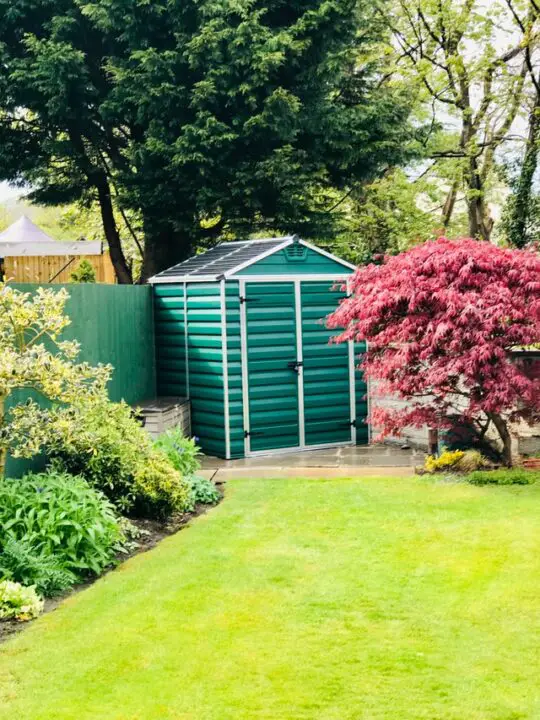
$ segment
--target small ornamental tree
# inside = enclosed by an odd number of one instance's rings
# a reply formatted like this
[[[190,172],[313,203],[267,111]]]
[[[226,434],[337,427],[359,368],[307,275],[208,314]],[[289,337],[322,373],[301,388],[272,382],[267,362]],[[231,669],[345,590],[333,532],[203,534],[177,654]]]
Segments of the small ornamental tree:
[[[70,275],[71,282],[76,283],[96,283],[96,272],[94,267],[88,259],[83,258],[76,269]]]
[[[398,434],[407,426],[419,427],[425,425],[441,429],[454,427],[456,417],[466,424],[474,424],[482,438],[492,426],[502,442],[504,462],[512,463],[509,423],[521,420],[531,424],[540,421],[540,368],[537,360],[517,359],[513,350],[540,342],[540,257],[532,251],[499,248],[487,242],[468,239],[452,240],[440,238],[384,260],[383,264],[360,267],[352,278],[352,293],[327,320],[330,328],[346,328],[335,341],[368,341],[368,348],[361,367],[376,394],[392,394],[408,401],[406,409],[386,409],[374,403],[369,421],[382,430],[381,435]]]
[[[38,289],[35,295],[21,292],[0,282],[0,478],[4,475],[8,449],[17,457],[30,457],[38,452],[48,438],[49,428],[48,419],[53,417],[53,410],[41,409],[36,402],[30,399],[16,406],[11,413],[6,411],[6,402],[13,390],[30,389],[36,391],[47,400],[57,403],[70,405],[86,397],[103,395],[112,370],[110,366],[101,365],[94,367],[86,363],[76,363],[80,345],[75,341],[62,341],[58,338],[71,321],[64,313],[65,304],[69,296],[65,290]]]

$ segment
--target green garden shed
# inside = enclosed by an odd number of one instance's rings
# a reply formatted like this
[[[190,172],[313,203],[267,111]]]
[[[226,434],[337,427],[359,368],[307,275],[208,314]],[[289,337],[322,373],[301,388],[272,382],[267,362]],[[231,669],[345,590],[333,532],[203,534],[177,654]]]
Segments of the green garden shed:
[[[346,280],[354,271],[354,266],[295,236],[260,240],[222,243],[153,277],[156,336],[157,383],[159,396],[186,396],[191,400],[192,429],[205,453],[228,459],[346,445],[368,443],[366,387],[355,365],[362,346],[328,344],[333,332],[325,328],[325,318],[345,295]]]

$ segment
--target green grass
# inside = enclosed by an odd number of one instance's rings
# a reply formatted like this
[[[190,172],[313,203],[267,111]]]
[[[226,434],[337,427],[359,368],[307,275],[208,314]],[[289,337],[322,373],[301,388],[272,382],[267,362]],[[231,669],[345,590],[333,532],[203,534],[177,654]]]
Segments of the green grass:
[[[0,650],[0,717],[21,720],[389,720],[511,720],[540,718],[540,486],[482,488],[418,478],[371,479],[244,481],[229,482],[224,503],[151,552],[137,557],[42,619]]]

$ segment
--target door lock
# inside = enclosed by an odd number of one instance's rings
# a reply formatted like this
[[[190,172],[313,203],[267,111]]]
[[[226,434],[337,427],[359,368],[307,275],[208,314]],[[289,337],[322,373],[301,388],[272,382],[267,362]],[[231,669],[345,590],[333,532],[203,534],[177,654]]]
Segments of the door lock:
[[[292,370],[293,370],[297,373],[299,373],[299,368],[303,367],[303,363],[304,362],[295,360],[296,361],[291,361],[287,363],[287,367]]]

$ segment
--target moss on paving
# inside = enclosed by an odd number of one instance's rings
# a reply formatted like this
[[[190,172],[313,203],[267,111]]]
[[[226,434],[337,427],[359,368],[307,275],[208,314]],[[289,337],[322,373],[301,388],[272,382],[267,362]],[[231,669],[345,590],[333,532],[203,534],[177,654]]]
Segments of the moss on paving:
[[[27,720],[361,720],[511,720],[540,718],[540,608],[540,487],[481,488],[417,479],[230,481],[224,503],[151,552],[136,557],[0,648],[0,718]]]

